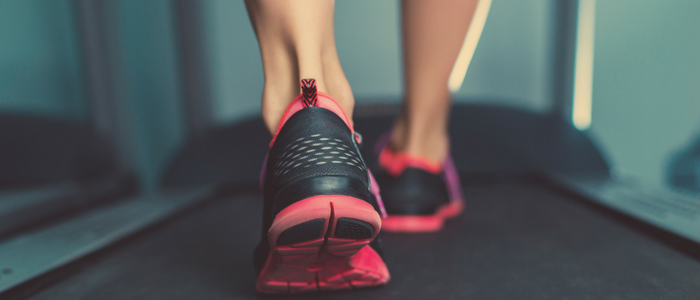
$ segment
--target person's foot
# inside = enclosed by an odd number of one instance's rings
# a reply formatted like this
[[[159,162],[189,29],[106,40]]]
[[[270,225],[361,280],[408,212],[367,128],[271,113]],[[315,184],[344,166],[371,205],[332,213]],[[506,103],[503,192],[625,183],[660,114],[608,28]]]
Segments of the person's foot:
[[[442,228],[446,219],[455,217],[462,212],[464,205],[463,195],[460,181],[457,171],[449,154],[442,163],[432,162],[424,157],[403,152],[394,152],[389,145],[390,135],[386,134],[376,142],[375,153],[378,157],[378,170],[375,170],[376,178],[381,188],[381,196],[388,216],[382,220],[382,229],[386,231],[401,232],[425,232],[436,231]]]
[[[317,93],[314,80],[306,79],[301,81],[303,92],[286,109],[271,143],[261,176],[261,185],[264,195],[263,236],[253,258],[259,271],[256,287],[260,293],[292,293],[323,290],[334,290],[360,288],[386,284],[391,277],[381,257],[370,244],[379,232],[382,225],[380,213],[382,204],[376,187],[358,149],[359,137],[354,131],[350,121],[339,104],[327,94]]]

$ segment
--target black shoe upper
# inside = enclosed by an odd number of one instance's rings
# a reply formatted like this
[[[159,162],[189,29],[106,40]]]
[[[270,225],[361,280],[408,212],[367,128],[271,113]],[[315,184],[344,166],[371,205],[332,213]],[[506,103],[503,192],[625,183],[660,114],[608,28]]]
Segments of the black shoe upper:
[[[407,167],[397,178],[380,169],[375,174],[376,179],[380,187],[381,195],[387,214],[392,215],[431,215],[435,213],[439,207],[450,202],[449,194],[444,180],[441,174],[435,174],[416,168]]]
[[[370,192],[367,168],[362,158],[352,132],[341,118],[329,110],[317,107],[308,107],[297,112],[288,119],[279,132],[273,145],[269,150],[265,172],[264,187],[263,236],[254,258],[258,270],[262,269],[270,249],[267,240],[267,233],[276,215],[285,208],[301,200],[318,195],[346,195],[366,201],[379,211],[377,201]]]

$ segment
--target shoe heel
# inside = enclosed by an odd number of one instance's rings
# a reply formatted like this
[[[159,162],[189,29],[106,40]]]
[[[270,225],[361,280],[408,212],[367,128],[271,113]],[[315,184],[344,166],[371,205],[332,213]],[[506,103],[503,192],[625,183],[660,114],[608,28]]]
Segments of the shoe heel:
[[[296,202],[278,213],[268,233],[268,240],[272,250],[258,279],[257,290],[263,293],[293,293],[314,290],[332,290],[358,288],[385,284],[390,278],[383,260],[368,244],[375,238],[381,227],[381,218],[372,205],[362,200],[348,196],[334,195],[321,195],[312,197]]]

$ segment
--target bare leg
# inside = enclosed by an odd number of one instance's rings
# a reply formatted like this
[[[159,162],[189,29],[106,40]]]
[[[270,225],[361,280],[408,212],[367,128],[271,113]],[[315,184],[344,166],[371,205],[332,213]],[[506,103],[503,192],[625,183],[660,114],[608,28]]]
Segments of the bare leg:
[[[265,82],[262,99],[262,113],[267,129],[273,134],[287,105],[300,93],[299,80],[303,78],[316,78],[318,91],[328,93],[340,102],[350,118],[355,103],[350,86],[341,68],[336,49],[333,24],[334,16],[334,0],[299,0],[291,1],[269,0],[246,0],[247,10],[259,42],[265,77]]]
[[[448,79],[465,37],[475,10],[478,0],[403,0],[402,5],[402,13],[405,95],[402,111],[395,123],[391,139],[392,148],[397,151],[423,156],[435,162],[441,162],[446,156],[449,150],[449,140],[447,126],[451,100],[451,96],[447,86]]]

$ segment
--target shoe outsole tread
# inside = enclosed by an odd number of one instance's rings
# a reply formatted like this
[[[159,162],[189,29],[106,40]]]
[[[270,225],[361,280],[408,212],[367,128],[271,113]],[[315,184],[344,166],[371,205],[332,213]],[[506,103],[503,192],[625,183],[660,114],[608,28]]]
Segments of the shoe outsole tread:
[[[383,285],[389,281],[390,275],[381,257],[368,245],[375,237],[381,227],[381,218],[374,208],[363,200],[345,196],[324,195],[312,197],[298,202],[286,208],[277,215],[268,234],[271,250],[266,263],[257,280],[257,290],[262,293],[271,294],[279,294],[350,289],[362,288]],[[290,244],[281,245],[277,243],[282,235],[289,230],[302,225],[308,227],[314,232],[318,232],[316,228],[322,226],[319,235],[307,240],[297,240]],[[323,225],[317,220],[323,220]]]

